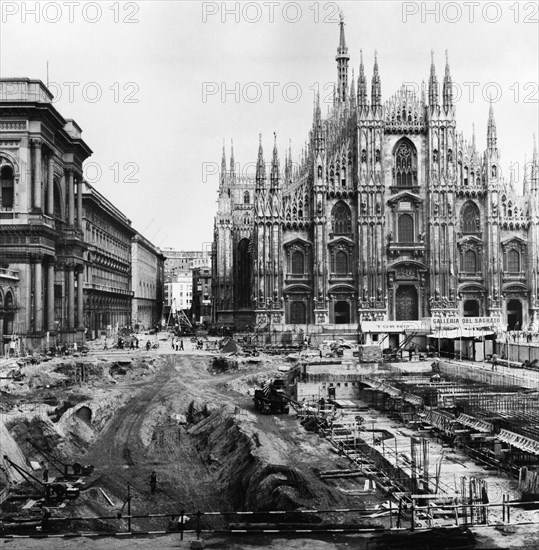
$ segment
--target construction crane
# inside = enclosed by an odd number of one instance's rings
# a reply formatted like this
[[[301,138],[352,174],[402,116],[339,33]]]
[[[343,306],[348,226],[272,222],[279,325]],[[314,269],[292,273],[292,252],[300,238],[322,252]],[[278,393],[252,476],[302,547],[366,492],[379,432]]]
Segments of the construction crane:
[[[9,464],[22,476],[31,483],[33,482],[45,490],[45,498],[47,502],[53,499],[53,495],[56,500],[75,499],[80,495],[80,487],[75,487],[67,483],[61,482],[44,483],[31,474],[23,468],[14,462],[6,455],[3,456],[4,460]]]
[[[94,469],[94,465],[86,465],[84,466],[77,462],[71,464],[67,464],[55,457],[50,453],[41,448],[30,439],[28,438],[25,440],[32,445],[44,458],[48,460],[57,471],[62,475],[66,477],[84,475],[84,476],[93,474]],[[72,474],[68,473],[70,468],[72,469]],[[64,468],[62,470],[57,464],[59,464]]]

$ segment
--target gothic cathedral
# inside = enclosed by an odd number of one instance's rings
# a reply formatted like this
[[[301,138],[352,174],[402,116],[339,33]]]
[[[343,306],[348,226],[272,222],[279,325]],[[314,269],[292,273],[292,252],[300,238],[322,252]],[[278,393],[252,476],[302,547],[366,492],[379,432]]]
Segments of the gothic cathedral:
[[[342,20],[336,59],[339,75],[329,116],[322,118],[319,96],[315,103],[312,127],[298,166],[293,164],[290,149],[281,165],[275,143],[271,160],[266,164],[260,140],[255,178],[237,175],[233,150],[228,170],[224,150],[220,178],[218,211],[215,217],[213,252],[213,289],[215,322],[227,325],[271,325],[272,330],[298,325],[343,325],[352,328],[362,321],[414,320],[426,317],[497,317],[511,330],[539,320],[538,276],[539,260],[539,192],[537,151],[534,145],[533,162],[525,171],[523,196],[516,193],[513,183],[501,179],[495,120],[491,103],[488,119],[486,151],[477,152],[474,135],[470,143],[457,133],[451,76],[447,59],[441,97],[433,61],[427,86],[418,93],[405,87],[383,102],[378,62],[375,55],[370,98],[362,58],[357,82],[348,83],[348,52]]]

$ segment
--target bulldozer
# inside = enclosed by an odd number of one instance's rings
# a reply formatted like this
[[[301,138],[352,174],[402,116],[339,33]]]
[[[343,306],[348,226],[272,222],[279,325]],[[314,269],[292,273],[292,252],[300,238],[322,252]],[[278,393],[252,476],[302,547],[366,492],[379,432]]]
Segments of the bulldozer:
[[[286,393],[285,387],[285,383],[283,379],[274,378],[267,380],[261,389],[255,389],[254,402],[255,410],[259,411],[265,414],[276,413],[289,414],[289,398]]]

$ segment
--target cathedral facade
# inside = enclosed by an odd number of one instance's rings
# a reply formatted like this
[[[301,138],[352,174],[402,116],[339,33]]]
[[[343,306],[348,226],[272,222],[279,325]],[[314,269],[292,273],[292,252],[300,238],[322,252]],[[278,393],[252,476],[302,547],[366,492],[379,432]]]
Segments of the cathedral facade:
[[[281,164],[276,143],[267,164],[260,139],[255,178],[237,175],[233,150],[228,166],[223,148],[218,207],[214,225],[213,262],[214,320],[220,324],[270,326],[274,331],[292,325],[341,325],[349,328],[358,327],[362,321],[404,321],[441,317],[491,317],[511,330],[539,320],[538,273],[539,263],[539,185],[536,146],[531,164],[525,168],[524,195],[501,177],[495,119],[492,104],[488,115],[486,151],[477,151],[474,137],[468,141],[457,131],[450,68],[447,59],[441,92],[433,60],[427,85],[418,93],[405,87],[384,101],[376,55],[369,91],[362,58],[357,81],[348,78],[349,58],[342,20],[336,59],[338,75],[332,107],[325,118],[316,99],[312,124],[300,162],[294,166],[290,149]]]

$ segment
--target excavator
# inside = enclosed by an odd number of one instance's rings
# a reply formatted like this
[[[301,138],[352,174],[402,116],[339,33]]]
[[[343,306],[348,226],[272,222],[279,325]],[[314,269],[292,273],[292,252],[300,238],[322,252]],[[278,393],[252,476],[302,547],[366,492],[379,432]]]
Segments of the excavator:
[[[276,413],[289,414],[289,406],[291,399],[286,393],[284,379],[273,378],[266,381],[261,389],[256,389],[253,400],[254,402],[255,410],[259,411],[265,414]]]

